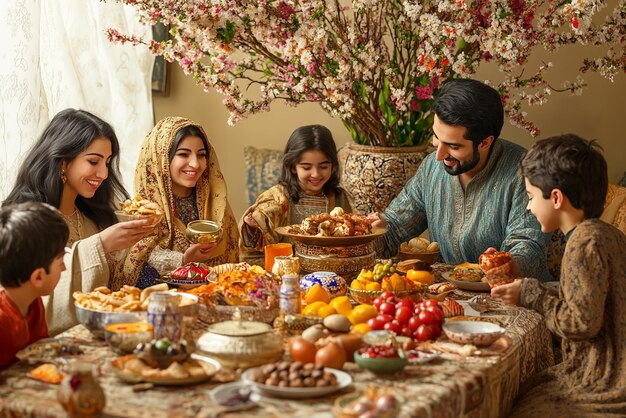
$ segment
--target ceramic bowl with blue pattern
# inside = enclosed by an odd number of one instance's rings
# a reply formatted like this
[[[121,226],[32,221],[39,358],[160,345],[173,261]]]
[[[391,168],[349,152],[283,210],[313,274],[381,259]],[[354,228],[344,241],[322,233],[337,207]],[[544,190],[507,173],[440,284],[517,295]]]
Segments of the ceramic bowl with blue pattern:
[[[346,295],[347,285],[345,279],[333,272],[323,271],[308,274],[300,278],[300,284],[303,295],[312,287],[316,284],[319,284],[328,291],[331,298],[338,296]]]

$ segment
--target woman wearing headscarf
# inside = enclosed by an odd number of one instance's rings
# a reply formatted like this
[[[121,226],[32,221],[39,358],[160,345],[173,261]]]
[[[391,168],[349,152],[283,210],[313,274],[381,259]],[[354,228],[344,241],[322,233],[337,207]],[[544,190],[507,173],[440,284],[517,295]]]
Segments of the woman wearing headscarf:
[[[114,278],[113,288],[119,288],[125,284],[147,287],[155,283],[158,278],[189,262],[201,262],[211,266],[238,261],[238,229],[227,196],[226,184],[215,153],[202,127],[188,119],[177,117],[167,117],[157,123],[144,140],[135,174],[135,194],[160,205],[164,212],[164,219],[157,228],[157,234],[146,238],[136,244],[126,259],[122,275]],[[221,225],[223,235],[217,242],[205,244],[192,244],[185,234],[187,222],[199,220],[213,220]]]

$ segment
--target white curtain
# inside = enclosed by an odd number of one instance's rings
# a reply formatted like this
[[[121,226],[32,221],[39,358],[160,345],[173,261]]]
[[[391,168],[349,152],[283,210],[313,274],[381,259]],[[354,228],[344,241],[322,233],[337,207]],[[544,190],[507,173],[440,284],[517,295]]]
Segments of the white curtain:
[[[133,8],[112,2],[103,3],[99,0],[11,0],[0,3],[0,36],[3,41],[0,51],[0,174],[0,201],[4,199],[13,186],[17,170],[26,152],[55,114],[68,107],[83,109],[93,113],[110,123],[114,128],[121,145],[120,166],[125,186],[131,194],[133,189],[134,170],[142,140],[154,124],[151,93],[151,76],[153,57],[145,47],[113,44],[108,41],[105,32],[109,27],[151,38],[150,28],[139,24]]]

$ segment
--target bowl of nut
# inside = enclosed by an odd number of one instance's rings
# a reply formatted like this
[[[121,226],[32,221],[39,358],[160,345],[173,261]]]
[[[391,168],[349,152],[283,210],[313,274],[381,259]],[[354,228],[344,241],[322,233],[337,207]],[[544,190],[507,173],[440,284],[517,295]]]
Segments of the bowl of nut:
[[[305,399],[324,396],[338,391],[352,384],[352,377],[347,373],[340,370],[329,368],[322,365],[312,363],[292,362],[284,361],[270,364],[247,370],[242,374],[242,380],[252,385],[262,394],[266,396],[295,399]]]

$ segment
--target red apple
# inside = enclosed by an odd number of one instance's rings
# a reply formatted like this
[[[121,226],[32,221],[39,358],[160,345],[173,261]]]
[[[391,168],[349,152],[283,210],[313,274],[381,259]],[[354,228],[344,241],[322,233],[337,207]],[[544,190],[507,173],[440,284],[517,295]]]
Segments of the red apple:
[[[384,326],[385,322],[384,322],[377,317],[375,318],[371,318],[366,322],[369,327],[373,330],[382,330]]]
[[[421,324],[417,329],[414,334],[415,339],[419,340],[420,341],[424,341],[432,339],[434,335],[434,330],[432,326],[431,325]]]
[[[396,312],[396,308],[394,304],[389,302],[384,302],[386,303],[381,304],[379,309],[379,313],[394,316]]]
[[[422,324],[418,316],[413,316],[409,319],[408,326],[414,333],[418,328],[421,324]]]
[[[401,335],[402,331],[402,327],[401,326],[398,322],[394,320],[385,324],[384,325],[383,329],[385,330],[392,331],[397,335]]]
[[[424,310],[423,312],[422,310],[418,316],[421,323],[424,324],[428,325],[432,324],[436,322],[434,314],[432,312]]]
[[[408,299],[401,299],[396,302],[396,307],[397,309],[401,307],[406,307],[412,310],[414,306],[414,305],[412,301]]]
[[[408,307],[402,306],[398,307],[397,307],[396,311],[395,318],[401,325],[407,325],[410,319],[413,315],[412,309]]]

